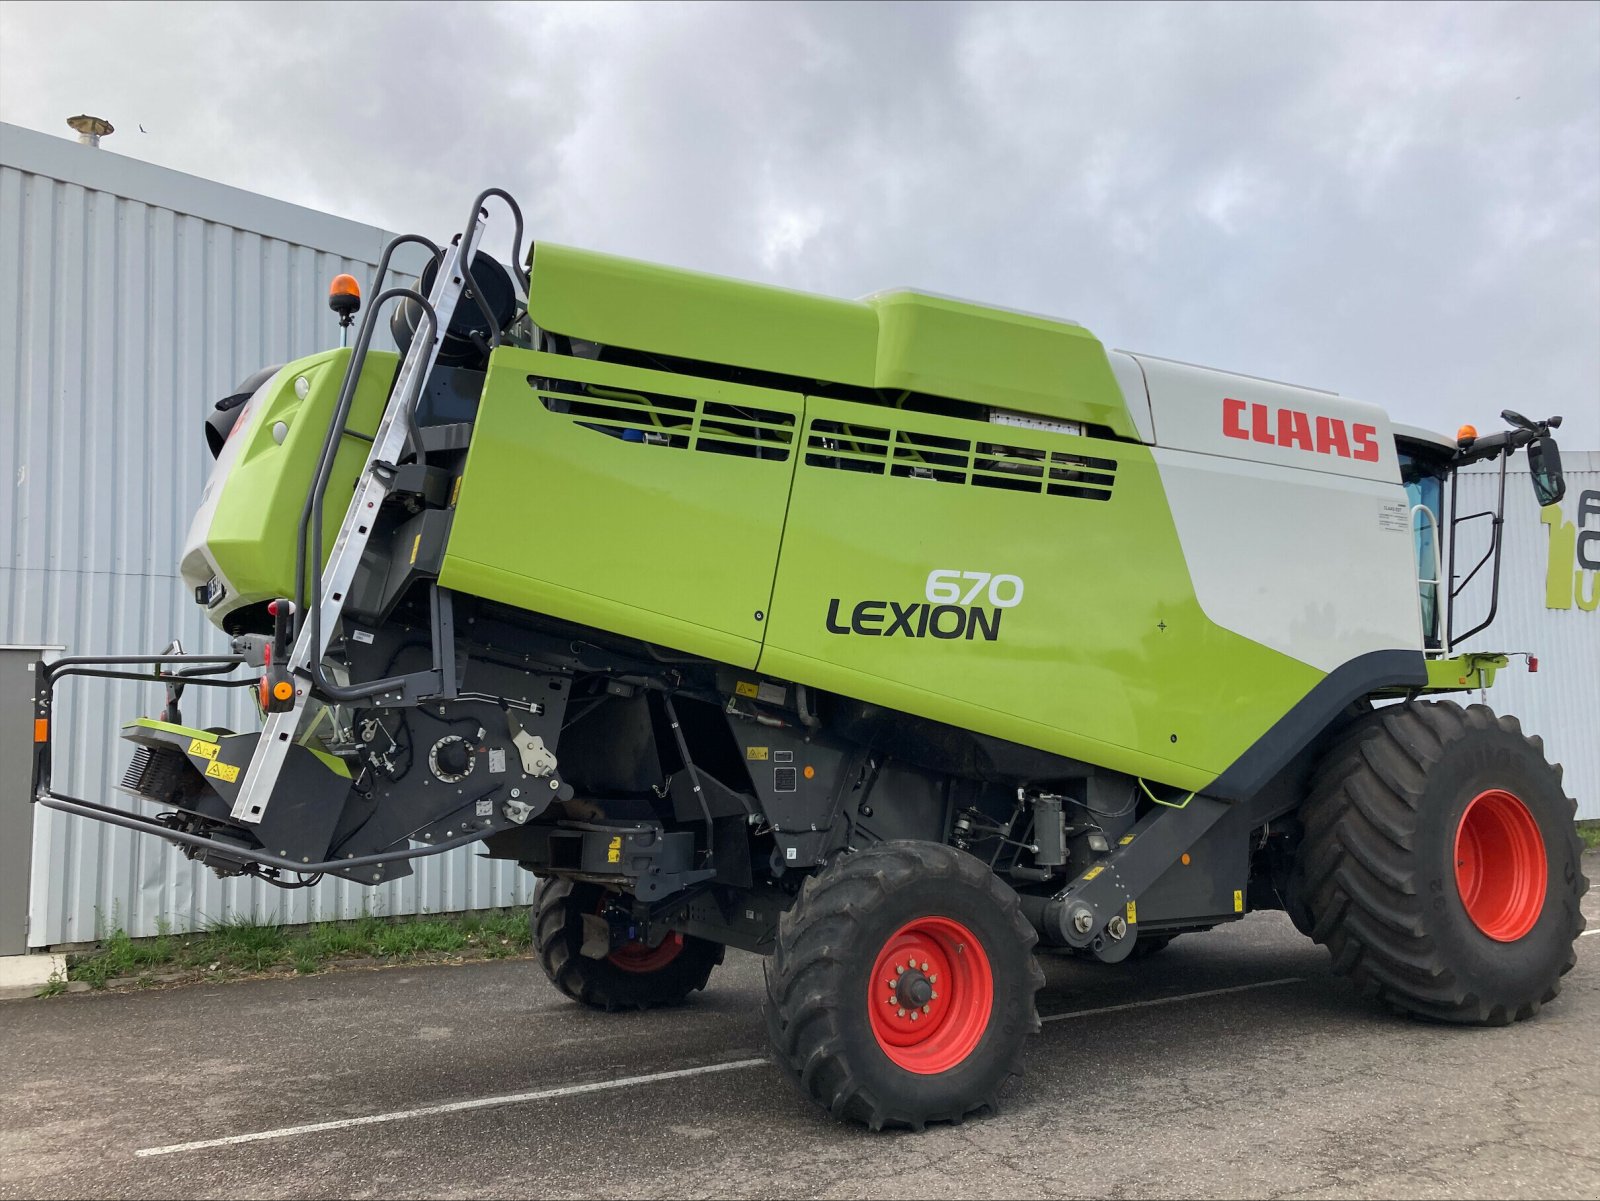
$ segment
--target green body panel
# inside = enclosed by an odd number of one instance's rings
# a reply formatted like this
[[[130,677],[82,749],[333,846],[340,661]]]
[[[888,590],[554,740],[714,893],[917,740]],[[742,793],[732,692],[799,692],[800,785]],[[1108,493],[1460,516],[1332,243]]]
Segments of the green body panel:
[[[1508,656],[1501,654],[1485,654],[1479,653],[1427,660],[1428,683],[1423,691],[1434,692],[1473,691],[1493,686],[1497,671],[1508,664]]]
[[[745,667],[754,667],[762,638],[793,467],[793,444],[804,402],[799,395],[502,347],[492,358],[440,577],[444,586]],[[528,377],[550,376],[605,388],[604,403],[584,416],[553,411]],[[744,445],[758,428],[773,458],[747,458],[716,451]],[[682,439],[683,446],[625,441],[607,429]]]
[[[255,401],[243,427],[233,436],[243,440],[215,507],[205,542],[233,596],[255,601],[294,595],[294,563],[301,516],[351,351],[339,348],[288,364],[277,376],[271,392]],[[324,560],[331,549],[370,444],[347,436],[338,451],[326,496],[323,518]],[[399,358],[393,352],[370,353],[352,404],[348,428],[370,436],[377,426]],[[281,420],[288,429],[281,445],[273,437],[273,426]],[[304,377],[309,384],[305,399],[297,396],[296,381]]]
[[[1188,789],[1207,785],[1324,677],[1322,672],[1212,624],[1197,603],[1155,464],[1144,446],[1007,428],[1006,444],[1116,463],[1108,501],[976,485],[976,467],[960,481],[835,470],[802,462],[796,473],[761,670]],[[998,636],[942,638],[832,633],[825,619],[832,599],[840,601],[835,625],[845,625],[859,601],[921,602],[931,570],[1016,575],[1025,585],[1020,604],[1000,610]],[[809,398],[807,419],[939,436],[951,443],[996,437],[993,425],[921,414],[895,414],[847,402]]]
[[[501,346],[492,354],[438,577],[443,587],[1038,747],[1189,790],[1206,787],[1322,681],[1325,672],[1212,623],[1199,606],[1153,453],[1137,439],[1099,342],[1071,325],[902,292],[838,302],[542,245],[534,258],[533,319],[546,329],[675,358],[706,360],[869,391],[849,400]],[[241,452],[217,504],[207,544],[233,587],[262,599],[288,593],[300,511],[346,361],[342,350],[289,365],[241,434]],[[905,390],[1042,413],[1124,433],[1116,439],[1019,428],[903,407]],[[1021,598],[974,593],[940,618],[929,577],[934,571],[1015,577]],[[331,544],[367,444],[347,439],[328,492],[324,545]],[[372,431],[396,361],[375,353],[362,380],[350,426]],[[277,419],[290,427],[281,447],[270,434]],[[896,610],[919,615],[891,632]]]
[[[218,742],[218,735],[209,731],[191,728],[150,718],[138,718],[123,724],[123,729],[127,737],[127,732],[154,731],[214,743]]]
[[[683,358],[759,370],[808,380],[895,392],[916,392],[1105,426],[1124,438],[1138,436],[1101,344],[1085,329],[1070,323],[909,291],[888,291],[857,301],[839,300],[540,243],[531,257],[530,316],[542,328],[571,337]]]
[[[987,423],[720,383],[504,348],[494,355],[440,578],[448,587],[841,693],[1188,788],[1203,787],[1322,679],[1322,672],[1212,624],[1197,604],[1154,462],[1143,445],[997,427]],[[996,638],[915,638],[829,633],[829,603],[837,600],[836,625],[861,601],[922,603],[930,570],[1011,574],[1025,581],[1021,603],[1000,611]],[[1059,472],[1092,458],[1115,467],[1075,477],[1072,496],[973,483],[996,476],[979,462],[954,472],[951,448],[1001,436],[1015,450],[1061,455]],[[704,452],[743,424],[713,416],[732,404],[766,432],[767,459]],[[843,470],[819,464],[874,457],[899,469],[937,473],[943,479]],[[632,427],[682,438],[682,446],[625,441],[605,431]],[[587,399],[531,385],[546,375],[592,385]],[[577,413],[552,412],[546,403],[582,402],[598,395],[606,404]],[[940,439],[924,457],[908,447],[914,438]]]

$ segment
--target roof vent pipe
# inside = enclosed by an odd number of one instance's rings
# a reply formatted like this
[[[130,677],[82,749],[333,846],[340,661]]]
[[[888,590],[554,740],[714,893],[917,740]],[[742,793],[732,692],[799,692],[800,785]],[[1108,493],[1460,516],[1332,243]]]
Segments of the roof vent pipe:
[[[67,124],[78,133],[78,141],[82,144],[93,147],[99,147],[101,137],[114,133],[114,127],[110,122],[102,118],[82,114],[68,119]]]

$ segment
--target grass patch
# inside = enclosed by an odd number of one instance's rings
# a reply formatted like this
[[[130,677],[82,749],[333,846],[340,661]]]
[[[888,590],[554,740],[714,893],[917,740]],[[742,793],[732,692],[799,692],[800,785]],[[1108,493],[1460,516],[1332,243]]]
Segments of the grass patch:
[[[226,977],[290,968],[298,974],[312,974],[338,960],[364,958],[394,961],[451,956],[501,958],[523,952],[531,942],[527,913],[520,909],[389,919],[368,915],[355,920],[290,927],[231,918],[196,934],[134,939],[118,928],[99,941],[92,949],[69,955],[67,979],[51,983],[41,995],[55,995],[66,990],[67,981],[83,981],[93,989],[103,989],[109,981],[131,977],[150,984],[158,974],[187,971]]]
[[[1600,820],[1592,819],[1577,822],[1577,832],[1587,850],[1593,850],[1600,847]]]

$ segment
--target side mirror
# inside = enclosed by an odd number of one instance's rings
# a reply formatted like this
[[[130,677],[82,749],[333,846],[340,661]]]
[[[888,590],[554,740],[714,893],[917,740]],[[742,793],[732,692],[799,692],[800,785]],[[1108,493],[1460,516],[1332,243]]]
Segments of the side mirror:
[[[1530,443],[1527,448],[1533,488],[1540,508],[1557,503],[1565,496],[1565,484],[1558,446],[1553,438],[1545,436]]]

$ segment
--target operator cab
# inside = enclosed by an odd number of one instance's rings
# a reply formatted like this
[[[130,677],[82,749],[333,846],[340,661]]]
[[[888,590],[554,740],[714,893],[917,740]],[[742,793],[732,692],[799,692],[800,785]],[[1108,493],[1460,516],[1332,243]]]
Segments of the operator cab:
[[[1454,647],[1490,625],[1497,611],[1502,547],[1506,468],[1509,458],[1520,448],[1526,448],[1533,491],[1540,507],[1560,502],[1566,491],[1558,447],[1550,432],[1562,423],[1559,415],[1536,423],[1509,409],[1501,414],[1511,429],[1480,438],[1472,426],[1463,426],[1454,439],[1417,427],[1394,425],[1401,476],[1410,503],[1409,515],[1425,651],[1448,654]],[[1471,462],[1498,459],[1501,465],[1496,508],[1461,515],[1456,508],[1454,472]],[[1491,563],[1488,613],[1481,622],[1462,632],[1455,627],[1455,601],[1480,570]],[[1456,571],[1456,528],[1476,519],[1490,519],[1488,548],[1469,571]],[[1451,484],[1448,515],[1444,495],[1446,482]]]
[[[1409,522],[1425,650],[1432,652],[1443,650],[1442,609],[1440,601],[1444,562],[1444,488],[1457,447],[1454,439],[1422,428],[1395,425],[1395,434],[1401,474],[1409,505]]]

